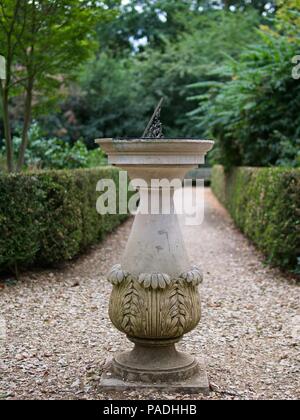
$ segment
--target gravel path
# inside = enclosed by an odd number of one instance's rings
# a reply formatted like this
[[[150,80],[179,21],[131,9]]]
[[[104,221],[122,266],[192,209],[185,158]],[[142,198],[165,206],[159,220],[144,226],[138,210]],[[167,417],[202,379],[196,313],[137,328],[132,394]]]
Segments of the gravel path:
[[[185,337],[180,347],[196,355],[204,355],[213,391],[208,399],[300,399],[300,356],[299,352],[300,320],[299,289],[294,278],[288,278],[278,271],[265,266],[260,255],[234,227],[227,213],[207,188],[206,193],[206,219],[201,227],[189,227],[184,230],[191,259],[204,267],[205,281],[202,287],[203,319],[198,328]],[[112,327],[107,315],[107,310],[110,286],[105,279],[105,274],[112,265],[119,262],[132,223],[130,219],[101,244],[79,259],[56,271],[31,272],[24,274],[18,284],[8,278],[0,284],[0,399],[136,399],[159,399],[166,398],[189,399],[190,395],[177,395],[148,392],[104,393],[98,387],[99,377],[107,356],[118,350],[130,347],[126,339]],[[199,399],[204,398],[199,395],[191,398]]]

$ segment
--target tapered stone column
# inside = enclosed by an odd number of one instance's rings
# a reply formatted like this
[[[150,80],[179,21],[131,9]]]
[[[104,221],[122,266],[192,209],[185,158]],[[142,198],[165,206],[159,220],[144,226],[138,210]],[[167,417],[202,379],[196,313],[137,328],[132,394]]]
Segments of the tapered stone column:
[[[141,189],[140,194],[141,200],[140,209],[151,208],[151,202],[156,205],[156,214],[145,214],[137,213],[122,261],[112,269],[107,278],[113,285],[109,308],[110,318],[116,328],[127,335],[128,339],[134,343],[133,351],[118,354],[112,361],[102,379],[102,385],[116,389],[127,387],[149,387],[164,388],[196,392],[208,392],[208,383],[206,374],[202,363],[194,357],[177,351],[175,345],[184,335],[196,327],[200,319],[201,311],[198,287],[203,278],[201,268],[191,266],[185,247],[177,215],[175,214],[173,198],[174,191],[170,191],[170,213],[165,215],[162,206],[162,197],[168,192],[160,187],[151,188],[151,179],[166,179],[170,182],[175,179],[183,179],[186,172],[204,161],[204,155],[212,146],[213,142],[189,140],[137,140],[127,141],[106,139],[97,141],[108,154],[111,163],[127,170],[131,179],[144,179],[150,187]]]

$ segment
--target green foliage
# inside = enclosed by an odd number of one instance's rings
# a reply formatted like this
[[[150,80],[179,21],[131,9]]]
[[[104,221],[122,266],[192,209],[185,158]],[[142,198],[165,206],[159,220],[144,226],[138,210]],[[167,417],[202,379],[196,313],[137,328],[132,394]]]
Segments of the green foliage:
[[[189,93],[187,86],[199,80],[199,75],[205,78],[212,68],[219,68],[225,59],[225,53],[237,57],[244,46],[255,40],[257,36],[253,29],[259,26],[260,16],[251,9],[246,14],[215,11],[184,14],[171,12],[172,23],[178,30],[175,37],[165,36],[160,39],[159,45],[151,43],[134,53],[130,53],[127,49],[125,54],[116,55],[117,48],[112,51],[107,49],[84,67],[80,79],[81,91],[77,90],[62,106],[65,112],[48,121],[47,127],[52,134],[62,126],[66,128],[72,140],[81,136],[91,145],[95,137],[128,136],[140,136],[161,96],[165,96],[165,103],[162,112],[165,136],[201,136],[204,132],[195,127],[195,122],[186,114],[194,108],[194,103],[187,100]],[[75,116],[69,124],[67,117],[72,110]],[[119,25],[125,24],[121,19]],[[163,25],[171,25],[170,21]]]
[[[268,168],[250,168],[242,167],[233,169],[230,173],[226,173],[223,167],[218,165],[213,168],[212,175],[212,188],[218,198],[228,209],[238,227],[251,239],[266,256],[269,263],[300,273],[300,169]]]
[[[58,138],[46,138],[44,137],[41,129],[37,123],[33,123],[29,131],[29,145],[25,154],[25,164],[27,168],[34,169],[66,169],[89,168],[105,165],[107,160],[103,152],[98,148],[92,150],[88,150],[84,142],[80,140],[71,145],[70,143]],[[21,141],[21,137],[14,137],[14,144],[16,145],[15,154],[15,159],[17,159],[17,151]],[[5,145],[0,150],[0,155],[5,156]],[[0,166],[0,173],[1,171],[1,164]]]
[[[39,22],[42,16],[40,33],[34,38],[36,53],[32,56],[30,48],[18,51],[13,82],[22,79],[26,66],[22,65],[27,51],[33,67],[39,69],[34,83],[34,117],[39,116],[39,120],[47,131],[47,137],[57,137],[58,133],[63,140],[74,142],[79,138],[83,138],[86,144],[91,148],[95,137],[126,136],[140,136],[154,108],[161,96],[167,98],[162,115],[166,136],[199,137],[204,135],[204,130],[196,126],[195,121],[186,114],[194,110],[194,104],[187,99],[190,94],[187,85],[209,79],[212,69],[222,69],[227,54],[237,59],[242,48],[257,40],[256,29],[264,19],[262,12],[267,4],[269,13],[273,12],[272,1],[264,0],[226,0],[222,1],[208,0],[132,0],[128,2],[117,0],[106,0],[102,2],[83,0],[45,1],[42,7],[30,8],[29,21],[33,10]],[[78,63],[82,65],[79,81],[70,86],[66,82],[78,73]],[[24,118],[20,118],[20,96],[16,98],[17,109],[13,121],[23,122]],[[24,45],[31,46],[32,33],[22,35]],[[46,114],[49,105],[58,104],[58,112]],[[68,98],[57,103],[57,93],[67,94]],[[52,3],[51,13],[44,13]],[[95,51],[88,63],[87,58]],[[95,21],[98,27],[94,32]],[[21,9],[19,18],[23,17]],[[33,4],[40,4],[35,0]]]
[[[20,88],[13,92],[19,95],[24,89],[24,79],[34,76],[34,87],[39,100],[34,102],[38,109],[42,110],[45,104],[45,100],[51,100],[59,87],[65,82],[68,77],[74,77],[79,65],[90,57],[96,46],[94,35],[96,23],[108,20],[113,14],[103,8],[105,1],[101,2],[86,0],[49,0],[25,2],[18,0],[1,0],[0,19],[0,25],[2,29],[0,33],[0,53],[6,57],[13,53],[13,62],[12,83]],[[13,50],[9,50],[10,46],[8,38],[10,28]]]
[[[144,51],[149,45],[151,49],[167,51],[166,42],[177,43],[181,36],[187,32],[191,23],[197,19],[216,11],[221,10],[226,11],[233,10],[245,13],[239,14],[241,22],[245,17],[247,21],[247,12],[251,13],[254,9],[260,12],[266,11],[265,6],[268,5],[268,12],[273,11],[274,1],[266,0],[181,0],[129,0],[126,5],[122,2],[111,2],[119,11],[117,18],[111,21],[99,25],[97,32],[101,46],[101,50],[107,52],[113,52],[114,56],[127,55],[129,51],[136,53]],[[223,35],[221,26],[219,29],[219,35]],[[140,41],[146,40],[148,44],[145,49],[145,43]]]
[[[12,269],[21,262],[25,262],[32,263],[39,249],[40,236],[42,231],[42,224],[43,210],[42,199],[44,194],[36,177],[26,177],[12,176],[7,177],[0,176],[0,194],[1,198],[0,203],[0,267],[5,269],[8,265]]]
[[[13,98],[21,99],[22,103],[21,114],[22,132],[16,168],[17,171],[23,170],[25,154],[28,143],[28,132],[33,112],[38,113],[44,113],[48,107],[57,101],[57,94],[63,91],[59,89],[70,79],[74,78],[79,65],[91,56],[96,45],[94,36],[96,23],[107,19],[113,15],[107,8],[104,1],[100,3],[96,0],[33,0],[29,1],[17,0],[0,0],[0,54],[6,58],[6,81],[0,83],[0,90],[2,99],[8,167],[11,173],[14,169],[12,151],[15,146],[12,139],[9,109]]]
[[[69,260],[100,240],[117,226],[128,216],[124,215],[99,215],[96,210],[96,201],[99,195],[96,191],[96,184],[102,178],[114,179],[118,187],[118,170],[107,167],[100,169],[87,170],[38,172],[19,175],[0,175],[0,270],[9,269],[15,270],[16,266],[43,265],[47,266]]]
[[[277,0],[228,0],[224,0],[223,3],[228,9],[229,7],[234,6],[241,10],[245,10],[248,7],[252,7],[257,9],[261,12],[266,12],[267,10],[271,11],[270,10],[275,7],[276,3]]]
[[[274,30],[264,27],[260,34],[260,41],[243,51],[238,60],[231,59],[225,66],[212,72],[209,81],[197,83],[193,86],[200,93],[192,98],[200,102],[199,106],[190,114],[198,123],[198,127],[205,130],[207,135],[216,139],[215,160],[229,167],[238,165],[261,166],[281,165],[295,167],[300,166],[300,116],[299,112],[300,102],[300,82],[292,77],[293,66],[292,58],[299,54],[300,42],[300,30],[295,18],[300,16],[300,4],[289,13],[282,14],[282,9],[279,10]]]

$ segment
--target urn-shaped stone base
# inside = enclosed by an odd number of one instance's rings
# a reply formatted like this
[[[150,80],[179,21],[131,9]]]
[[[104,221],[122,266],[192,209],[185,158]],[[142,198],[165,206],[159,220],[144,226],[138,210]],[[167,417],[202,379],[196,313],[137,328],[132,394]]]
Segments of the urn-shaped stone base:
[[[177,351],[174,344],[179,341],[183,335],[194,329],[200,320],[201,310],[198,286],[202,280],[202,274],[200,269],[193,267],[189,272],[183,273],[175,279],[171,279],[168,274],[159,273],[143,274],[136,276],[122,270],[121,265],[116,265],[108,276],[109,281],[113,284],[113,290],[111,295],[109,311],[110,318],[117,329],[126,334],[135,345],[133,350],[114,357],[111,368],[115,376],[127,382],[152,383],[170,383],[187,380],[197,375],[199,368],[197,360],[191,356]]]
[[[187,354],[179,352],[175,349],[175,344],[167,341],[164,343],[153,342],[154,346],[153,348],[149,342],[136,343],[134,349],[130,352],[125,352],[114,357],[112,364],[112,368],[117,377],[119,377],[126,382],[157,383],[169,383],[185,381],[197,374],[199,370],[198,361],[193,357]]]
[[[137,277],[122,271],[121,266],[115,266],[108,278],[115,284],[111,295],[109,311],[110,318],[117,329],[126,334],[131,339],[147,339],[148,343],[152,338],[158,344],[160,340],[174,339],[178,339],[195,328],[200,320],[201,313],[198,286],[202,279],[202,275],[199,269],[194,268],[188,273],[182,274],[178,279],[172,279],[166,274],[159,273],[155,274],[143,274]]]

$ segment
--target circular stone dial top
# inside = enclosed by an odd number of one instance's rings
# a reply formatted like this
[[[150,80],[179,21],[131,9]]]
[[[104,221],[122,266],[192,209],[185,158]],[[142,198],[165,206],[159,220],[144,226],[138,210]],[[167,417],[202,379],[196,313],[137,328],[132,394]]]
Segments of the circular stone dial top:
[[[209,140],[183,139],[116,139],[109,138],[105,139],[99,139],[95,141],[108,156],[109,163],[117,166],[132,165],[174,165],[178,166],[182,165],[195,166],[204,162],[204,158],[207,152],[212,149],[214,142]]]

